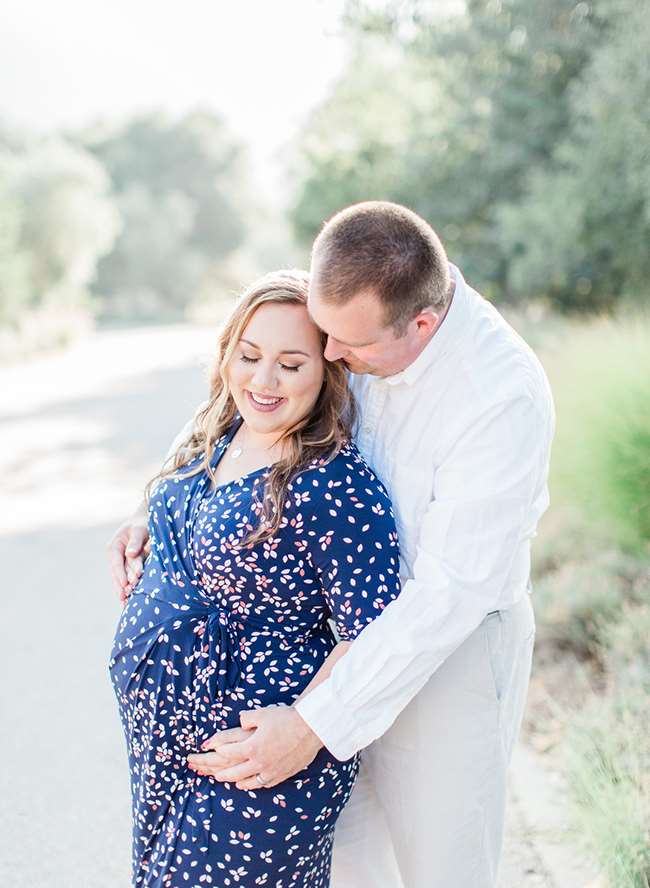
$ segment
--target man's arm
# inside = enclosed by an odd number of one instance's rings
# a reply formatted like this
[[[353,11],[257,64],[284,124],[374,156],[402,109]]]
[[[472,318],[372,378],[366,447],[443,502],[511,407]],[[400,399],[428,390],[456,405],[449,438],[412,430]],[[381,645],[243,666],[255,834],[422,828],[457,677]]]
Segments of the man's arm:
[[[294,706],[309,728],[338,759],[345,760],[385,732],[392,722],[445,659],[476,629],[487,613],[494,609],[525,540],[533,496],[547,475],[551,423],[533,399],[526,396],[492,407],[463,436],[436,473],[435,493],[422,524],[412,579],[407,580],[399,597],[385,608],[382,614],[363,630],[345,657],[335,665],[330,677]],[[525,583],[529,565],[523,562],[520,569]]]
[[[121,604],[125,604],[129,594],[141,575],[143,567],[143,555],[148,538],[147,517],[144,501],[129,518],[117,529],[107,546],[111,576],[113,584]]]
[[[173,456],[179,447],[190,435],[194,426],[197,413],[206,405],[201,404],[192,418],[188,420],[172,441],[165,457],[165,462]]]

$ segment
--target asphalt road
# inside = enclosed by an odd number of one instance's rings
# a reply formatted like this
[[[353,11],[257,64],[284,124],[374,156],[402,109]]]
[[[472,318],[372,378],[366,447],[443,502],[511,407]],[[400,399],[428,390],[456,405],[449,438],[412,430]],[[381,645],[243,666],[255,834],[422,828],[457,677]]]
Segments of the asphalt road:
[[[110,647],[120,608],[110,586],[105,547],[115,527],[140,499],[143,486],[156,469],[171,439],[206,393],[203,364],[214,339],[214,332],[193,328],[166,329],[100,334],[65,354],[0,371],[0,476],[2,483],[0,518],[0,557],[2,584],[0,623],[0,689],[3,713],[0,728],[0,885],[33,888],[125,888],[129,885],[130,804],[125,749],[107,668]],[[550,881],[516,799],[510,807],[500,888],[565,888]]]

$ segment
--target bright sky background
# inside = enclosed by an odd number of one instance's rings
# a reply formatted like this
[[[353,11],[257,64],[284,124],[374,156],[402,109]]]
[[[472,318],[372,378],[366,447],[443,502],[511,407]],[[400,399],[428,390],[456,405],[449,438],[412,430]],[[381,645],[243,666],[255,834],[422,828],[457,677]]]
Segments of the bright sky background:
[[[313,105],[323,97],[341,69],[345,56],[338,25],[345,0],[185,0],[181,3],[164,0],[63,0],[51,4],[38,0],[3,0],[0,18],[0,120],[32,129],[45,130],[88,123],[94,120],[156,107],[178,113],[198,105],[222,111],[235,133],[249,145],[257,173],[264,173]]]

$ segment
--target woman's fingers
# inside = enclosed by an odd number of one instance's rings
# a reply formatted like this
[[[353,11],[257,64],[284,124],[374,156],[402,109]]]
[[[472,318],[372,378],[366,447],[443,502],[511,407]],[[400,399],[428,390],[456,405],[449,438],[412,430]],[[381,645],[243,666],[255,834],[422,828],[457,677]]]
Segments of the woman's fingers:
[[[187,759],[189,769],[197,773],[213,776],[229,767],[229,763],[222,758],[218,752],[211,752],[209,753],[197,754],[188,756]]]
[[[199,770],[206,770],[212,768],[216,768],[223,769],[224,763],[218,753],[212,752],[207,753],[197,754],[191,754],[187,756],[188,763],[188,767]]]

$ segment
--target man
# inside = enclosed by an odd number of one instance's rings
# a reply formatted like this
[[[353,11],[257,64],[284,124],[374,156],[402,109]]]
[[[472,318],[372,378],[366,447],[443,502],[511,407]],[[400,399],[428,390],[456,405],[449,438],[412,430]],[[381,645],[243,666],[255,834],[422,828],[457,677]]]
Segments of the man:
[[[326,681],[292,707],[274,707],[241,713],[242,728],[223,732],[208,743],[210,751],[190,758],[217,777],[247,789],[273,785],[301,770],[324,744],[339,760],[365,748],[359,783],[336,831],[333,888],[492,888],[495,884],[502,837],[507,765],[521,722],[532,657],[535,626],[529,599],[530,540],[548,503],[547,478],[554,419],[552,400],[545,373],[535,355],[492,306],[466,284],[459,270],[449,264],[442,245],[430,226],[404,206],[372,201],[347,208],[326,223],[313,247],[309,307],[313,319],[328,335],[326,359],[343,359],[352,373],[361,419],[356,441],[362,453],[387,486],[393,500],[401,546],[402,593],[355,641]],[[127,523],[112,543],[118,579],[131,527]],[[137,527],[133,531],[136,554],[145,536]]]

